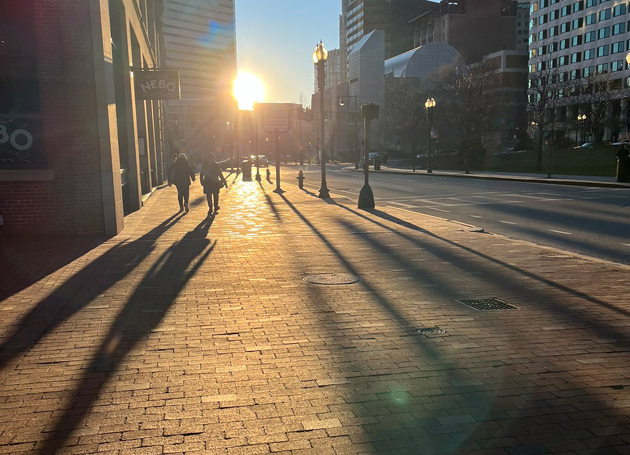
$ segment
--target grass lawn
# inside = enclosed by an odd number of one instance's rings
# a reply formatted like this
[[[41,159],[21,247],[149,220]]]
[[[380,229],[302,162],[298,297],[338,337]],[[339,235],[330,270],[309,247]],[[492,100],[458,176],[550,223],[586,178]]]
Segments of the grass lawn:
[[[581,175],[614,177],[616,173],[616,156],[619,146],[603,145],[595,148],[565,149],[553,150],[551,157],[551,173],[559,175]],[[536,155],[532,150],[528,152],[499,155],[491,155],[486,158],[485,170],[501,172],[518,172],[531,173],[542,172],[536,170]],[[543,154],[543,173],[548,171],[548,154],[546,150]]]

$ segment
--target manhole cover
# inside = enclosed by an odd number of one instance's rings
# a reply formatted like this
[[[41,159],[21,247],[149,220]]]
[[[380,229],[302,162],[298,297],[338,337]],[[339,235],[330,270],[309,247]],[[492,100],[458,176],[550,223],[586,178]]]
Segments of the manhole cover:
[[[304,278],[304,281],[308,282],[312,284],[327,285],[341,285],[350,284],[358,282],[360,278],[356,276],[348,274],[318,274],[316,275],[311,275]]]
[[[447,333],[444,329],[442,329],[437,326],[433,327],[420,329],[418,331],[421,335],[430,336],[436,336],[443,335]]]
[[[458,299],[457,301],[473,308],[480,311],[499,310],[508,310],[517,309],[517,307],[511,305],[498,299],[494,298],[488,299]]]

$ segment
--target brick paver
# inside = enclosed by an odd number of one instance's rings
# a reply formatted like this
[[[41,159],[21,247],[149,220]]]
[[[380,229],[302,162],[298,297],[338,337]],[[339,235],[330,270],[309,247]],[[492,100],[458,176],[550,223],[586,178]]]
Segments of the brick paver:
[[[190,214],[178,214],[174,187],[158,189],[143,209],[127,217],[125,231],[109,241],[54,247],[6,245],[0,270],[6,285],[0,309],[0,453],[19,454],[388,454],[630,454],[630,371],[630,303],[628,299],[630,267],[589,258],[492,235],[437,218],[394,209],[357,210],[355,201],[334,197],[326,202],[286,181],[284,195],[274,193],[274,182],[245,182],[229,177],[231,187],[222,193],[222,212],[210,219],[199,184],[192,187]],[[334,286],[307,284],[305,276],[326,273],[354,274],[362,279],[354,284]],[[494,297],[516,306],[517,310],[477,311],[455,300]],[[423,336],[417,330],[436,326],[447,332],[437,336]]]

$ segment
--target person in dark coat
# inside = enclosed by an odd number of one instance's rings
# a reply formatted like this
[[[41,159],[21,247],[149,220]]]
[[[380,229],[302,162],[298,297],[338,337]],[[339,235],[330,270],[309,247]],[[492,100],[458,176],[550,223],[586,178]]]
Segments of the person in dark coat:
[[[195,181],[195,175],[192,167],[188,161],[187,156],[183,153],[181,153],[169,171],[169,188],[173,183],[177,187],[178,195],[178,199],[180,207],[180,212],[184,209],[186,213],[189,212],[189,208],[188,204],[189,200],[189,189],[191,181]]]
[[[224,177],[219,163],[217,162],[213,153],[208,153],[204,159],[203,165],[200,174],[200,182],[206,195],[209,209],[209,214],[213,213],[212,207],[214,198],[214,210],[215,212],[219,210],[219,196],[220,188],[224,186],[227,187],[227,182]]]

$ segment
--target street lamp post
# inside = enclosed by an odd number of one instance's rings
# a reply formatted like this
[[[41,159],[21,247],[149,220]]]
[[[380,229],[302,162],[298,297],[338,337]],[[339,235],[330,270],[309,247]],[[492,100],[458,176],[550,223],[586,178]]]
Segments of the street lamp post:
[[[427,149],[428,158],[427,165],[427,173],[432,173],[431,158],[431,140],[433,120],[433,110],[436,105],[434,98],[428,98],[425,103],[425,107],[427,112],[428,130]]]
[[[320,155],[321,177],[321,186],[319,192],[319,198],[328,198],[330,197],[326,182],[326,168],[325,145],[324,103],[325,73],[325,62],[327,58],[327,51],[324,47],[321,40],[320,43],[316,45],[316,49],[313,55],[313,62],[315,63],[317,71],[317,81],[319,97],[320,115]]]
[[[355,129],[354,142],[355,169],[359,169],[360,153],[358,149],[358,124],[357,96],[355,95],[345,95],[339,96],[339,105],[344,107],[346,98],[354,98],[354,125]]]
[[[371,103],[366,105],[361,105],[361,116],[364,120],[364,185],[360,191],[358,204],[358,208],[363,209],[368,209],[375,208],[375,204],[372,190],[369,184],[369,128],[371,120],[378,118],[379,114],[379,106]]]
[[[586,114],[580,114],[577,116],[578,124],[578,128],[576,132],[576,146],[579,145],[578,140],[578,133],[582,126],[583,126],[586,119]]]

